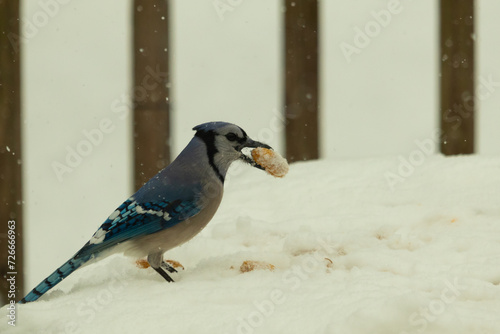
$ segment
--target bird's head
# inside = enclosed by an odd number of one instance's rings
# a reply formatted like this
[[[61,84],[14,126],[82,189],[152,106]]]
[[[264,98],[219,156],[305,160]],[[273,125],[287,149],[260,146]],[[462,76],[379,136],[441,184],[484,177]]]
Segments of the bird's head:
[[[224,177],[227,170],[232,162],[237,160],[241,160],[259,169],[263,169],[260,165],[256,164],[253,160],[241,151],[245,148],[255,148],[260,147],[272,149],[269,145],[251,139],[242,128],[234,124],[223,122],[208,122],[197,126],[192,129],[196,131],[195,136],[203,140],[207,147],[207,152],[210,164]]]

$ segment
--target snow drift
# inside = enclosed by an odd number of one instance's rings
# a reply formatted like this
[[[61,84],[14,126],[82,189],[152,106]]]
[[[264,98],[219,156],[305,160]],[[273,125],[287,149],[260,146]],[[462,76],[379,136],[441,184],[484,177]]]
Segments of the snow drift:
[[[175,283],[168,284],[152,270],[138,268],[134,260],[116,255],[77,271],[37,302],[18,306],[16,327],[8,326],[6,316],[0,326],[1,333],[284,333],[500,333],[500,158],[427,156],[422,163],[401,174],[401,161],[397,158],[345,161],[332,160],[292,164],[286,179],[276,179],[260,171],[240,166],[231,169],[223,202],[214,219],[203,232],[188,243],[167,253],[166,257],[179,262],[186,268],[173,275]],[[245,260],[261,264],[243,273],[240,269]]]

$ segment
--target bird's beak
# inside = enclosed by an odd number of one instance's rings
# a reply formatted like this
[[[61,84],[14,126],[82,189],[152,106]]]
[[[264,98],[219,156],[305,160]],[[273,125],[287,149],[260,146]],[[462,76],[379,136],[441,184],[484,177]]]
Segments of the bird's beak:
[[[271,149],[273,148],[268,145],[257,141],[255,141],[250,138],[248,138],[246,142],[242,144],[240,151],[244,148],[256,148],[260,147],[273,150]],[[242,152],[240,156],[240,159],[254,167],[259,169],[264,170],[264,168],[256,163],[252,158],[246,155]]]
[[[256,148],[261,147],[269,149],[271,149],[273,148],[268,145],[257,141],[255,141],[250,138],[248,138],[246,142],[242,145],[242,148],[248,147],[251,148]]]

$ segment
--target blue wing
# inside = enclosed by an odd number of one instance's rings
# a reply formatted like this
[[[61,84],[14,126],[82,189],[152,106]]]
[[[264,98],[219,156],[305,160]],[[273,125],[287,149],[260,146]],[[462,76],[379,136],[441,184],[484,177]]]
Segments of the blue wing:
[[[138,203],[132,197],[119,206],[95,233],[91,239],[75,256],[76,259],[91,254],[95,254],[124,241],[158,232],[171,227],[197,214],[201,209],[194,200],[180,200],[180,199],[169,201],[165,200],[152,202]]]

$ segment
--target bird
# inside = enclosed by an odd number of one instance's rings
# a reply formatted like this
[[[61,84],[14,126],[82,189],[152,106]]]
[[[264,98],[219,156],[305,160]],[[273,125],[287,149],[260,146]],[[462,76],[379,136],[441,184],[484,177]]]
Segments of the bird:
[[[164,253],[190,240],[206,226],[215,214],[222,200],[224,183],[228,169],[233,162],[239,160],[259,169],[265,169],[243,152],[244,148],[262,148],[273,149],[268,145],[251,139],[241,127],[231,123],[218,121],[204,123],[194,127],[195,135],[173,162],[160,171],[115,210],[111,214],[97,230],[86,244],[72,257],[33,289],[18,303],[22,304],[35,301],[76,270],[94,261],[119,252],[138,258],[145,258],[149,265],[168,282],[174,282],[169,273],[177,272],[172,266],[163,260]]]

